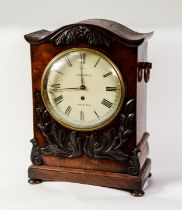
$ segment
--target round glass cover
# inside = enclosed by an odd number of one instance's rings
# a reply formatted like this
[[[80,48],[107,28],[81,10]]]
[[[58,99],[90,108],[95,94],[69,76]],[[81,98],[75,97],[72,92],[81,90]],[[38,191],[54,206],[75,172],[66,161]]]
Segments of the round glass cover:
[[[120,110],[124,99],[125,91],[122,75],[116,65],[107,57],[103,54],[95,50],[86,48],[73,48],[62,52],[52,59],[44,70],[41,83],[41,92],[44,103],[49,112],[58,122],[67,127],[72,129],[86,131],[98,129],[110,123],[116,116]]]

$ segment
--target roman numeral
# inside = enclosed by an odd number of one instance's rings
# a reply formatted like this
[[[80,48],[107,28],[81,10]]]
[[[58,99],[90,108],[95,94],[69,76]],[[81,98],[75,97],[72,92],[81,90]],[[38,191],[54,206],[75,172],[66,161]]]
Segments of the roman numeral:
[[[67,63],[71,68],[72,64],[69,58],[67,56],[65,59]]]
[[[53,99],[57,106],[60,102],[64,101],[63,100],[63,96],[61,95]]]
[[[94,67],[95,68],[96,67],[100,60],[100,57],[95,64]]]
[[[59,88],[60,88],[60,84],[52,84],[51,87],[56,89]]]
[[[69,115],[72,109],[72,107],[70,106],[68,106],[65,111],[65,114],[68,115]]]
[[[116,91],[117,89],[117,87],[106,87],[106,91]]]
[[[84,113],[81,109],[80,114],[80,120],[83,121],[84,121]]]
[[[81,63],[81,64],[85,64],[86,57],[86,53],[80,53]]]
[[[95,115],[100,119],[100,118],[97,112],[94,110]]]
[[[109,101],[105,99],[103,99],[101,103],[102,104],[109,108],[112,108],[110,107],[114,104]]]
[[[104,73],[103,77],[108,77],[106,76],[112,75],[112,72],[109,72],[105,74]]]

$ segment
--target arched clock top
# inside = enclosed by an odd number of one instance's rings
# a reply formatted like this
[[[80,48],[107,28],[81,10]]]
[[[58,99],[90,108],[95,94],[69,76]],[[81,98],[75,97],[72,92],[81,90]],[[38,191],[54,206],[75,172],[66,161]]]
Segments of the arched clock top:
[[[132,30],[116,22],[108,20],[102,19],[91,19],[83,21],[73,24],[67,25],[58,29],[54,31],[41,30],[25,35],[25,39],[31,44],[38,44],[46,42],[52,42],[57,45],[67,45],[76,44],[82,42],[86,43],[91,46],[101,46],[110,47],[114,43],[120,42],[124,45],[132,47],[136,47],[144,42],[153,35],[153,32],[147,33],[139,33]]]

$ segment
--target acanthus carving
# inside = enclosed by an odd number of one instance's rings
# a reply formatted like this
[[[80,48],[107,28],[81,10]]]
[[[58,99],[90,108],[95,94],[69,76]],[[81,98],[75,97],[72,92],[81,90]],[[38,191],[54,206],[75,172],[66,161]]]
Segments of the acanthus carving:
[[[75,131],[72,132],[68,135],[67,136],[63,128],[60,128],[57,124],[53,124],[51,128],[51,132],[50,134],[53,139],[53,144],[46,145],[46,146],[41,148],[42,153],[48,155],[58,156],[67,157],[78,157],[82,155],[83,154],[81,146],[81,140],[77,132]]]
[[[30,142],[31,142],[33,146],[32,148],[31,155],[30,159],[31,157],[31,162],[36,165],[40,165],[42,164],[41,153],[40,147],[36,139],[31,139]]]
[[[120,120],[120,124],[118,129],[112,128],[100,134],[96,132],[92,132],[83,139],[78,131],[66,131],[60,124],[53,122],[51,117],[43,104],[40,92],[35,93],[35,102],[37,121],[36,125],[39,129],[45,141],[45,145],[39,147],[37,141],[35,140],[34,145],[32,151],[31,159],[34,164],[36,163],[41,164],[41,154],[56,156],[67,157],[78,157],[84,154],[90,157],[95,158],[107,159],[119,161],[129,161],[129,165],[128,172],[130,174],[136,175],[139,167],[137,153],[134,149],[131,155],[125,154],[122,150],[123,145],[127,142],[132,132],[133,126],[134,116],[135,118],[134,109],[134,99],[128,100],[125,105],[123,111],[119,114]]]
[[[133,126],[132,124],[135,116],[133,112],[134,104],[134,99],[130,99],[126,104],[124,108],[124,112],[120,114],[120,123],[118,131],[118,133],[115,128],[113,128],[107,131],[103,132],[99,139],[99,134],[95,133],[91,133],[88,137],[87,135],[84,146],[84,153],[90,156],[90,157],[99,158],[105,158],[113,160],[121,161],[125,161],[127,160],[129,156],[123,152],[122,151],[122,147],[126,141],[127,141],[129,136],[132,132],[132,128]]]
[[[41,95],[38,91],[35,95],[36,111],[37,119],[37,123],[36,125],[39,129],[44,138],[46,145],[41,147],[41,151],[43,154],[56,156],[69,157],[77,157],[82,155],[81,140],[77,132],[74,131],[69,133],[66,132],[63,127],[62,127],[56,123],[51,122],[51,117],[43,104],[41,97]]]
[[[122,151],[120,148],[117,148],[119,144],[120,144],[119,139],[114,128],[111,129],[103,133],[99,139],[99,135],[95,133],[96,132],[90,134],[90,136],[87,136],[85,141],[84,148],[84,153],[91,157],[96,158],[103,158],[120,161],[125,161],[128,159],[128,155],[123,152]]]
[[[138,153],[141,151],[137,148],[135,148],[132,152],[130,156],[129,162],[128,173],[128,174],[135,175],[139,175],[140,168],[140,164],[138,158]]]
[[[96,30],[89,26],[81,25],[72,26],[69,26],[69,28],[64,29],[58,32],[49,39],[57,45],[67,45],[76,44],[80,42],[81,41],[88,43],[89,45],[100,46],[102,45],[108,47],[114,42],[115,42],[115,38],[114,38],[108,34],[104,31],[100,29],[101,30]]]

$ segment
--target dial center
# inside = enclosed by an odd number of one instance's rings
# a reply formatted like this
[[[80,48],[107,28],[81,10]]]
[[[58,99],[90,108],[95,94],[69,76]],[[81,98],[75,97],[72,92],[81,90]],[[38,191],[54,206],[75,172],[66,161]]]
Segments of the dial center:
[[[81,85],[80,88],[81,90],[85,90],[86,89],[85,85]]]

